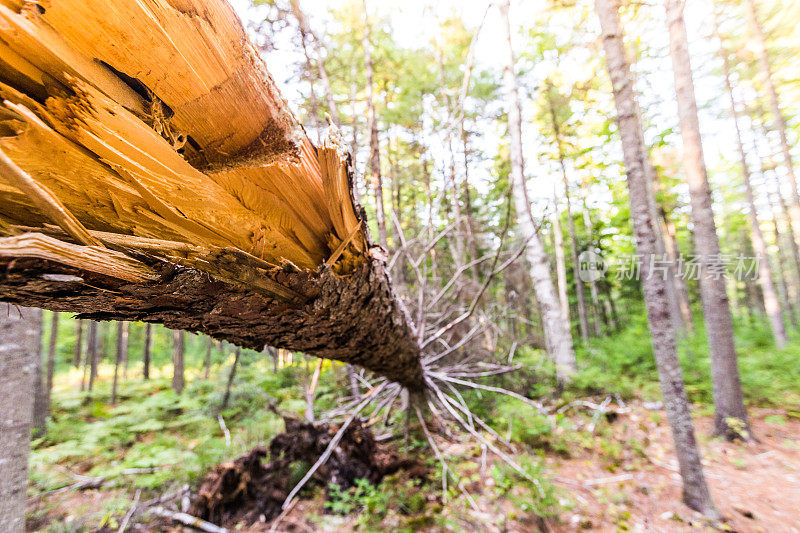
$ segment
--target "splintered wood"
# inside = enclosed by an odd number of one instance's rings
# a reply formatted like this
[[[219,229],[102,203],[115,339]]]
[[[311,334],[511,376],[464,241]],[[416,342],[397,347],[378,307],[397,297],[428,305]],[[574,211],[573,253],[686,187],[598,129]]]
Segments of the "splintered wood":
[[[313,145],[287,106],[231,7],[222,0],[114,0],[100,3],[88,0],[0,0],[0,264],[8,267],[0,287],[0,299],[53,308],[53,290],[40,280],[23,290],[19,279],[9,282],[14,259],[41,260],[43,270],[101,274],[119,291],[118,283],[147,283],[168,271],[154,262],[192,269],[278,304],[299,306],[311,313],[302,325],[312,337],[319,315],[344,311],[318,309],[325,270],[338,277],[337,290],[343,292],[341,306],[356,304],[347,298],[349,279],[368,279],[386,313],[373,327],[397,331],[388,336],[411,336],[407,316],[392,290],[378,253],[373,253],[360,210],[354,203],[347,156],[334,132],[318,148]],[[199,329],[236,342],[232,329],[249,327],[224,320],[227,333],[196,315],[185,324],[175,321],[172,326]],[[328,348],[353,344],[342,339],[317,343]],[[116,318],[121,311],[106,303],[104,318]],[[403,342],[403,349],[418,357],[417,342]],[[357,321],[341,324],[341,332],[362,327]],[[73,309],[91,315],[95,310],[83,303]],[[164,321],[141,313],[139,319]],[[125,303],[129,319],[133,303]]]

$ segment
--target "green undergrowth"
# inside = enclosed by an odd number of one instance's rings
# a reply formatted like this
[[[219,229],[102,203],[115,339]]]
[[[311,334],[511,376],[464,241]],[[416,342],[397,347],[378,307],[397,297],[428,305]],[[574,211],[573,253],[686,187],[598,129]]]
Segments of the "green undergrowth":
[[[622,398],[640,397],[647,400],[660,399],[660,392],[657,372],[644,313],[631,317],[629,324],[612,336],[593,340],[577,349],[579,372],[571,389],[572,394],[583,395],[619,394]],[[774,344],[768,324],[764,321],[752,318],[735,320],[734,331],[743,390],[747,403],[754,406],[777,406],[800,402],[800,364],[800,334],[796,331],[790,331],[790,339],[786,347],[779,349]],[[692,402],[702,405],[713,404],[708,351],[703,323],[698,321],[695,325],[695,331],[678,340],[678,352],[682,365],[687,392]]]

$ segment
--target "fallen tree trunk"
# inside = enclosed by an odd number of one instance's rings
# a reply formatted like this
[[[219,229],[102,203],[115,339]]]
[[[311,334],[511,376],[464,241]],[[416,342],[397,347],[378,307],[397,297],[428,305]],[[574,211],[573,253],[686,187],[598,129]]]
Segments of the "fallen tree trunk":
[[[54,0],[40,4],[0,0],[0,289],[0,300],[67,312],[95,320],[139,320],[204,333],[256,350],[267,344],[356,364],[416,390],[424,386],[419,343],[405,308],[393,290],[385,266],[385,252],[371,243],[363,211],[353,200],[352,170],[335,130],[318,148],[312,144],[286,105],[232,10],[223,0],[108,1],[101,6],[88,0]]]

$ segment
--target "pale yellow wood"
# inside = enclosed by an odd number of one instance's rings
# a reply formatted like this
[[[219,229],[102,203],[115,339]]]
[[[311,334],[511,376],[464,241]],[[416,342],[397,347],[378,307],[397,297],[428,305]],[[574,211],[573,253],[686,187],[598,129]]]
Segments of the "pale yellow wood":
[[[233,12],[224,0],[112,0],[100,3],[83,0],[49,0],[40,2],[41,8],[9,0],[0,0],[0,148],[25,172],[45,188],[93,235],[103,232],[102,242],[155,254],[170,261],[204,270],[222,280],[249,285],[276,297],[292,300],[298,296],[272,280],[274,269],[286,264],[310,270],[328,262],[338,274],[346,274],[368,259],[366,233],[353,204],[345,160],[336,141],[326,140],[320,148],[314,147],[291,114]],[[0,182],[0,232],[7,233],[14,227],[43,227],[53,220],[43,213],[30,193]]]

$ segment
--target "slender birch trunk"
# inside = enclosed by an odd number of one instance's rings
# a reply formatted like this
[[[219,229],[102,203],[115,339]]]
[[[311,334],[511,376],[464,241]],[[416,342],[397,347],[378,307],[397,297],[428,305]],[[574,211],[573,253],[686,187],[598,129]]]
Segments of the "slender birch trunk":
[[[684,2],[680,0],[665,0],[670,41],[670,55],[672,59],[683,148],[683,165],[689,187],[695,244],[700,266],[700,289],[711,359],[716,431],[730,439],[745,436],[749,430],[746,410],[744,406],[733,334],[733,329],[724,275],[720,277],[719,272],[724,272],[712,206],[711,195],[703,153],[686,30],[683,17]]]
[[[561,142],[560,129],[550,93],[551,87],[548,87],[546,94],[549,110],[562,177],[564,189],[564,196],[566,203],[566,213],[568,224],[568,231],[570,243],[570,248],[577,300],[580,331],[583,342],[587,342],[589,338],[589,329],[588,312],[585,297],[583,282],[580,277],[580,267],[578,259],[577,234],[572,211],[570,192],[563,147]],[[595,335],[600,335],[598,319],[595,314],[593,323]]]
[[[363,7],[363,15],[365,26],[363,39],[366,79],[366,94],[368,127],[370,135],[369,143],[370,147],[369,167],[370,175],[370,184],[376,203],[376,219],[378,230],[379,245],[388,250],[388,244],[382,182],[380,156],[380,148],[377,121],[374,104],[373,69],[371,54],[372,45],[371,40],[371,29],[365,0]]]
[[[765,240],[760,226],[751,177],[739,125],[739,119],[730,76],[730,70],[727,52],[723,47],[719,52],[723,60],[723,72],[730,101],[731,113],[733,120],[749,211],[749,216],[751,224],[751,238],[754,250],[757,256],[759,281],[761,287],[765,309],[769,319],[776,346],[783,348],[787,341],[782,309],[774,283]]]
[[[599,312],[606,330],[610,327],[609,318],[604,303],[600,300],[597,281],[591,276],[589,283],[595,319]],[[587,199],[588,194],[586,190],[586,184],[584,180],[581,185],[582,216],[584,225],[593,247],[595,246],[595,235],[594,228],[588,206]]]
[[[22,308],[0,302],[0,391],[0,439],[0,531],[11,533],[23,533],[25,528],[28,476],[28,468],[33,410],[33,396],[31,392],[34,386],[36,359],[40,354],[41,311],[28,308]]]
[[[657,253],[657,227],[652,219],[648,197],[649,191],[645,168],[647,156],[640,141],[641,119],[634,95],[629,63],[626,57],[616,0],[595,0],[595,7],[600,21],[608,71],[611,79],[623,149],[637,252],[643,257],[641,275],[650,332],[666,410],[672,431],[680,472],[683,482],[683,499],[687,506],[713,518],[718,516],[705,481],[682,375],[675,344],[675,333],[672,327],[667,289],[669,282],[661,275],[651,275],[649,258]]]
[[[530,275],[536,296],[541,308],[545,339],[548,352],[555,361],[558,381],[562,385],[569,382],[576,370],[575,356],[571,334],[566,324],[550,274],[547,257],[538,229],[532,215],[524,173],[524,165],[521,134],[521,109],[519,100],[516,75],[514,70],[515,60],[511,37],[511,26],[509,16],[510,2],[507,0],[499,4],[505,33],[506,45],[504,68],[504,83],[510,142],[511,176],[514,201],[521,233],[526,241],[526,257],[530,266]]]
[[[554,191],[553,203],[554,207],[552,219],[554,240],[553,245],[554,253],[556,261],[556,270],[559,301],[562,313],[568,326],[571,324],[570,311],[567,288],[566,267],[563,240],[563,235],[560,220],[561,216],[558,204],[558,198]],[[521,294],[520,298],[525,298],[525,294]]]

